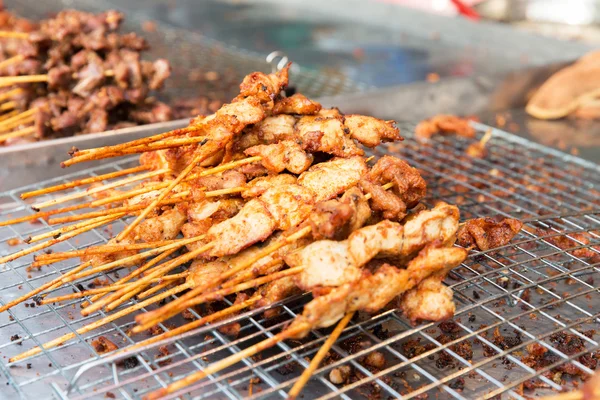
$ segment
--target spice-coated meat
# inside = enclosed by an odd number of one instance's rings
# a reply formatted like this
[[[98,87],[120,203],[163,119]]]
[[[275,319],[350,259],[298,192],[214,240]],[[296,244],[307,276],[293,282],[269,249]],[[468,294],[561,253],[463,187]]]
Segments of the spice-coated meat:
[[[460,228],[458,232],[458,244],[464,247],[476,246],[481,250],[487,250],[508,244],[512,239],[520,230],[523,224],[519,220],[508,218],[504,218],[498,222],[492,218],[477,218],[468,220]]]

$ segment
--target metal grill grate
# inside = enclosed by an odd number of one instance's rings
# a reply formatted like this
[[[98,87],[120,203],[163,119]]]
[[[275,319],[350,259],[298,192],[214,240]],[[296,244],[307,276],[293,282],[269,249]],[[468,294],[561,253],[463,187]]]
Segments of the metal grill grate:
[[[460,205],[462,218],[497,215],[517,217],[527,221],[523,231],[504,248],[474,253],[446,281],[454,289],[457,311],[453,323],[412,326],[393,308],[374,316],[361,315],[350,323],[332,350],[326,365],[320,368],[304,391],[306,398],[419,398],[525,398],[532,393],[537,395],[573,386],[572,379],[556,370],[558,366],[589,375],[600,357],[598,334],[593,333],[600,321],[600,195],[600,166],[528,142],[496,129],[486,159],[470,159],[463,154],[470,141],[454,137],[437,137],[428,145],[419,144],[411,138],[400,144],[381,149],[401,156],[421,170],[429,185],[428,206],[439,200]],[[118,357],[99,357],[89,342],[102,334],[121,346],[149,337],[144,334],[131,338],[126,335],[134,320],[129,316],[13,366],[6,365],[9,357],[73,330],[99,317],[81,318],[75,302],[34,308],[22,304],[0,316],[0,370],[8,382],[2,394],[67,399],[112,395],[131,400],[278,332],[310,298],[305,295],[286,300],[280,317],[265,321],[260,310],[239,314],[234,320],[242,325],[238,339],[230,338],[216,330],[224,321],[168,340],[169,357],[160,356],[157,345]],[[190,398],[285,398],[288,390],[326,338],[327,330],[314,331],[303,341],[288,341],[192,386]],[[2,300],[7,301],[75,266],[75,261],[52,264],[40,271],[27,272],[31,256],[6,264],[0,273]],[[0,218],[16,217],[32,212],[18,195],[27,190],[131,166],[137,161],[131,159],[0,194]],[[7,240],[49,230],[45,224],[23,224],[0,228],[1,252],[8,253],[20,248],[7,246]],[[54,247],[56,251],[80,248],[107,240],[111,230],[99,229]],[[344,364],[353,367],[353,379],[345,386],[336,386],[328,380],[329,371]],[[533,368],[523,360],[535,344],[546,348],[545,362]],[[386,366],[379,371],[364,364],[364,357],[376,349],[386,357]],[[414,130],[414,124],[400,127],[406,136]],[[575,346],[570,347],[560,340],[564,332]],[[56,291],[56,295],[79,289],[73,286]],[[12,335],[19,335],[22,345],[9,341]],[[111,227],[114,232],[123,228],[122,220]],[[534,393],[523,386],[540,386]],[[480,137],[487,126],[477,125]],[[114,274],[102,277],[115,280]]]

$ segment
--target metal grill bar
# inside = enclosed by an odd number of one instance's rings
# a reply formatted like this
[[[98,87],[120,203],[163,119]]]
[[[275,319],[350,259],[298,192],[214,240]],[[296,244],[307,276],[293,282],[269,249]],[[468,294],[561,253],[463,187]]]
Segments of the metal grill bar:
[[[524,218],[527,227],[509,245],[493,250],[472,252],[468,260],[450,274],[447,283],[453,288],[458,309],[455,317],[457,334],[448,338],[437,324],[429,323],[413,327],[394,309],[371,316],[363,316],[349,324],[330,353],[334,357],[318,370],[306,390],[309,397],[354,399],[375,390],[378,395],[407,398],[440,393],[446,397],[466,399],[506,394],[519,400],[528,397],[519,387],[534,378],[551,389],[560,390],[564,386],[543,374],[566,362],[586,373],[593,372],[579,357],[600,350],[598,337],[589,337],[582,332],[600,323],[600,317],[590,305],[600,302],[600,210],[598,166],[520,139],[495,129],[487,159],[469,159],[463,153],[469,141],[453,137],[438,137],[425,146],[409,138],[400,146],[390,146],[376,154],[396,153],[421,170],[429,185],[428,206],[438,199],[459,204],[463,218],[496,215]],[[229,338],[217,329],[232,321],[223,321],[117,357],[97,355],[89,342],[102,335],[131,344],[144,338],[126,336],[133,318],[124,318],[40,354],[11,367],[0,361],[0,371],[16,395],[26,398],[39,396],[39,386],[51,382],[57,399],[82,399],[110,393],[131,400],[199,369],[216,360],[274,334],[298,314],[310,296],[300,296],[284,301],[280,323],[264,320],[261,309],[244,312],[231,319],[241,324],[240,338]],[[238,398],[249,395],[247,385],[258,389],[249,398],[286,397],[286,393],[327,336],[316,330],[305,341],[281,343],[261,359],[249,359],[187,389],[193,398]],[[72,308],[78,301],[32,308],[18,307],[8,313],[15,320],[0,319],[0,351],[10,356],[104,316],[102,312],[83,318]],[[1,272],[3,296],[19,295],[19,286],[32,288],[75,267],[72,261],[54,263],[41,272],[26,271],[31,257],[8,263]],[[34,212],[18,196],[22,192],[74,179],[129,167],[136,161],[130,158],[105,167],[85,171],[0,194],[0,219]],[[7,240],[14,237],[21,239],[51,230],[45,222],[40,225],[22,224],[0,228],[0,251],[9,252]],[[555,361],[541,369],[532,367],[523,360],[527,346],[535,343],[545,348]],[[82,242],[70,241],[60,244],[60,250],[73,250],[107,241],[110,235],[99,228],[81,237]],[[333,385],[327,377],[330,370],[348,364],[358,376],[346,386]],[[567,333],[580,340],[586,350],[566,354],[552,339],[556,333]],[[488,335],[497,329],[512,330],[521,342],[506,349]],[[381,370],[372,370],[362,360],[372,351],[382,351],[389,363]],[[425,351],[411,357],[403,349],[408,340],[423,344]],[[123,369],[118,363],[132,356],[138,361],[134,369]],[[173,346],[169,356],[156,356],[156,349],[166,344]],[[348,351],[348,342],[365,342],[363,349]],[[32,375],[21,373],[28,362],[38,367]],[[23,347],[8,340],[16,331],[20,334]],[[55,289],[54,294],[81,290],[72,283],[69,289]],[[459,348],[468,343],[473,352],[469,358]],[[559,238],[570,238],[568,247],[556,245]],[[101,279],[116,280],[113,273],[99,275]],[[533,168],[538,158],[544,158],[543,168]],[[414,123],[402,127],[405,134],[414,130]],[[453,364],[448,367],[435,367],[443,359]],[[120,229],[125,219],[112,224],[114,230]],[[481,326],[472,326],[471,317],[476,317]],[[478,123],[479,136],[488,128]],[[510,363],[512,370],[503,369],[502,362]],[[132,299],[117,310],[137,303]],[[581,249],[596,257],[582,257]],[[201,318],[195,310],[190,310],[194,318]],[[389,336],[378,336],[385,328]]]

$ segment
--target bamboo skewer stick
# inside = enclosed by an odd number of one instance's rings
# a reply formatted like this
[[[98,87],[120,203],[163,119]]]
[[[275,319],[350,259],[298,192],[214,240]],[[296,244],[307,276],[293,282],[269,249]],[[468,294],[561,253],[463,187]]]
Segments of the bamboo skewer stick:
[[[63,279],[79,272],[90,266],[91,266],[91,262],[86,262],[73,269],[69,271],[63,275],[51,281],[44,284],[22,296],[6,304],[0,308],[0,313],[5,311],[23,302],[49,288],[57,284],[62,284]]]
[[[311,328],[308,323],[294,325],[295,326],[285,330],[274,336],[247,348],[224,359],[210,365],[206,368],[190,375],[165,387],[150,393],[144,398],[147,400],[155,400],[159,399],[186,387],[208,376],[224,369],[246,358],[272,347],[278,343],[288,338],[297,335]]]
[[[16,108],[17,104],[15,101],[9,101],[0,105],[0,111],[4,111],[11,110],[15,108]]]
[[[0,77],[0,87],[12,86],[12,85],[24,83],[42,83],[47,82],[49,78],[47,74],[39,74],[37,75],[28,75],[18,76],[4,77]]]
[[[14,95],[22,94],[23,90],[22,88],[16,88],[11,90],[10,90],[3,93],[0,93],[0,101],[3,101],[10,98]],[[9,59],[8,59],[1,62],[0,63],[0,67],[3,67],[2,63],[6,63]]]
[[[52,218],[48,220],[48,223],[52,225],[76,221],[107,215],[119,213],[125,213],[129,215],[135,214],[146,207],[145,203],[137,205],[116,207],[108,209],[81,214],[62,217]],[[159,205],[168,205],[177,203],[185,200],[189,193],[181,194],[181,193],[160,203]]]
[[[113,197],[97,200],[88,203],[84,203],[53,210],[43,212],[39,212],[22,217],[4,221],[0,221],[0,227],[33,220],[40,219],[46,219],[52,215],[64,213],[69,211],[73,211],[84,208],[89,208],[98,207],[98,206],[111,203],[117,196],[113,196]],[[80,219],[70,219],[63,222],[68,222]],[[56,222],[50,222],[49,220],[50,224],[54,224]],[[82,219],[87,219],[85,218],[79,218]],[[114,210],[114,208],[110,210]]]
[[[24,32],[10,31],[0,31],[0,37],[3,38],[27,39],[29,38],[29,33]]]
[[[179,248],[174,248],[167,251],[152,259],[145,264],[131,272],[131,273],[114,283],[117,284],[125,283],[138,276],[144,272],[157,264],[171,255],[175,252],[179,250]],[[96,301],[102,297],[101,295],[97,295],[90,298],[91,302]],[[84,302],[81,307],[87,307],[90,303]]]
[[[492,137],[493,134],[492,129],[488,129],[484,135],[479,142],[483,148]]]
[[[105,309],[107,312],[111,311],[128,300],[133,297],[137,297],[136,295],[147,287],[151,285],[152,281],[158,278],[154,278],[154,279],[133,289],[129,294],[131,295],[126,298],[120,298],[112,302],[105,307]],[[169,286],[172,286],[172,282],[166,281],[154,286],[159,291]],[[180,285],[171,288],[167,291],[171,294],[169,295],[174,295],[178,293],[182,290]]]
[[[222,318],[228,315],[244,309],[251,306],[262,299],[262,296],[256,295],[245,301],[231,306],[227,308],[196,320],[174,329],[168,331],[135,344],[119,351],[117,353],[134,350],[181,334],[189,331],[207,323],[209,323]]]
[[[288,400],[295,400],[318,367],[330,349],[337,340],[354,315],[354,311],[345,315],[343,319],[339,321],[337,325],[326,341],[321,347],[315,356],[311,361],[308,367],[304,370],[302,374],[292,387],[288,394]]]
[[[225,296],[242,291],[247,290],[284,277],[299,274],[305,267],[300,266],[277,272],[272,274],[245,282],[232,287],[225,288],[206,293],[202,295],[189,300],[184,303],[184,309],[199,305],[204,303],[221,299]],[[150,325],[139,325],[133,328],[131,332],[134,333],[139,333],[157,324],[152,324]],[[178,292],[191,288],[193,284],[187,282],[175,288]]]
[[[18,110],[14,110],[2,115],[0,115],[0,122],[3,121],[5,121],[19,114],[19,112]]]
[[[195,136],[197,137],[168,138],[170,139],[157,141],[148,144],[136,146],[97,155],[92,154],[83,156],[86,160],[85,161],[102,159],[127,155],[171,148],[201,143],[206,141],[206,137]],[[79,160],[81,157],[74,157],[70,160]]]
[[[0,68],[4,68],[5,66],[20,62],[24,60],[25,60],[26,57],[23,55],[19,54],[12,57],[6,59],[0,62]],[[0,100],[4,100],[2,99],[0,99]]]
[[[18,126],[30,123],[34,121],[35,116],[34,114],[37,110],[37,108],[32,108],[28,110],[17,114],[0,122],[0,132],[5,132],[10,130]]]
[[[24,128],[8,133],[0,134],[0,143],[2,143],[10,139],[29,135],[33,133],[35,133],[36,129],[33,125],[29,127]]]
[[[44,344],[42,347],[37,346],[27,351],[9,359],[9,362],[12,363],[40,353],[44,349],[49,349],[61,345],[68,340],[75,338],[77,334],[83,334],[98,328],[104,325],[145,307],[170,296],[167,290],[159,295],[136,304],[85,326],[77,330],[76,333],[71,332]]]
[[[199,255],[209,250],[214,246],[214,242],[210,242],[194,250],[178,257],[161,266],[142,278],[135,282],[135,285],[141,285],[149,281],[153,278],[161,276],[182,264],[187,262]],[[89,305],[89,306],[81,310],[82,315],[86,316],[93,312],[118,299],[128,300],[126,299],[133,297],[132,291],[125,289],[121,289],[112,295],[104,298],[97,302]],[[202,239],[206,236],[204,235],[194,238],[197,241]],[[166,245],[164,250],[170,250]],[[154,249],[149,252],[155,251]]]
[[[172,240],[167,240],[142,243],[135,243],[127,245],[113,245],[109,244],[90,247],[84,249],[66,252],[60,252],[48,254],[37,255],[36,260],[42,260],[40,261],[57,259],[61,260],[71,258],[85,256],[118,252],[124,251],[139,250],[156,247],[164,246],[169,244],[176,243],[182,239],[176,239]]]
[[[80,272],[80,273],[65,278],[64,282],[71,282],[96,273],[113,269],[129,263],[135,263],[148,257],[156,255],[174,248],[178,248],[184,245],[203,239],[205,236],[200,236],[188,239],[183,239],[179,242],[153,249],[143,253],[138,254],[95,267],[89,270]]]
[[[143,165],[138,166],[113,172],[88,178],[81,179],[70,182],[36,190],[24,193],[20,195],[21,199],[25,199],[41,195],[64,190],[78,186],[89,184],[105,180],[143,171],[148,169],[148,167]]]
[[[39,241],[50,237],[59,238],[63,234],[95,223],[100,221],[109,220],[114,220],[125,214],[118,215],[111,215],[103,217],[100,217],[79,223],[67,226],[38,235],[30,237],[26,240],[27,244]]]
[[[34,75],[30,75],[8,76],[0,77],[0,87],[13,86],[11,85],[26,83],[43,83],[49,81],[49,74],[36,74]],[[108,70],[104,72],[104,76],[109,77],[114,76],[114,72],[112,70]],[[73,79],[79,79],[79,74],[75,73],[71,75]]]
[[[186,278],[189,274],[189,271],[185,271],[177,274],[166,275],[153,279],[149,284],[156,283],[156,281],[161,284],[161,279],[169,278],[169,280],[175,280],[172,277]],[[144,299],[157,292],[160,290],[158,285],[156,285],[143,292],[137,294],[136,299],[140,300]],[[107,309],[113,309],[116,308],[112,306],[113,302],[107,306]],[[134,286],[135,282],[134,282],[127,285]]]
[[[85,155],[89,155],[93,153],[98,154],[116,152],[126,148],[135,147],[158,141],[167,138],[193,132],[196,130],[193,126],[188,126],[188,127],[177,129],[160,134],[112,146],[107,146],[99,148],[78,151],[73,154],[73,157],[77,157]],[[69,163],[64,166],[70,165]]]
[[[69,239],[80,234],[105,224],[110,220],[101,220],[101,221],[91,224],[85,226],[67,233],[58,238],[49,240],[47,241],[11,254],[4,257],[0,258],[0,264],[3,264],[34,252],[51,246],[55,244]]]
[[[89,289],[81,292],[49,298],[46,298],[41,301],[41,304],[49,304],[69,300],[85,297],[94,294],[102,294],[113,291],[118,288],[126,287],[129,284],[123,284],[117,285],[113,285],[97,288]],[[168,275],[164,277],[154,279],[152,282],[155,283],[162,283],[162,281],[171,281],[176,280],[181,278],[180,274],[176,275]]]
[[[163,189],[162,193],[148,206],[141,212],[139,216],[118,235],[116,239],[118,241],[122,240],[128,236],[133,230],[151,211],[155,209],[158,204],[166,197],[170,194],[171,190],[185,178],[198,163],[202,161],[205,156],[202,154],[197,154],[186,168],[171,182],[167,188]]]
[[[140,315],[136,318],[141,330],[147,329],[157,323],[165,320],[180,312],[182,306],[189,300],[216,286],[238,272],[249,267],[259,260],[284,246],[297,240],[309,234],[312,230],[310,226],[308,226],[283,239],[264,248],[253,257],[245,262],[235,267],[231,268],[224,273],[202,285],[197,286],[176,300],[162,307],[160,311],[156,310]]]
[[[97,187],[86,190],[82,192],[77,192],[44,202],[32,205],[32,208],[37,210],[83,197],[100,192],[117,187],[126,185],[133,182],[161,175],[170,171],[166,169],[156,170],[126,178]]]

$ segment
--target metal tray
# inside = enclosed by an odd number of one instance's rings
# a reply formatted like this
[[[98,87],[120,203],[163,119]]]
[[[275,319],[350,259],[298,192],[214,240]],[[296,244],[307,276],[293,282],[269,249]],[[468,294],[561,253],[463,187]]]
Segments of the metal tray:
[[[176,28],[157,20],[152,21],[157,28],[153,31],[143,30],[142,26],[148,20],[144,13],[136,13],[131,1],[114,4],[104,1],[82,0],[73,1],[65,0],[47,0],[40,2],[29,0],[10,1],[3,2],[6,8],[21,15],[35,20],[40,19],[64,9],[69,8],[93,12],[101,12],[112,7],[121,10],[125,13],[125,19],[121,29],[123,32],[134,31],[146,38],[152,47],[143,54],[147,59],[166,58],[172,63],[172,74],[162,91],[157,94],[159,98],[167,102],[176,98],[189,98],[205,96],[211,100],[228,101],[239,93],[239,84],[245,75],[254,71],[270,72],[273,66],[265,59],[266,55],[233,47],[197,33]],[[141,135],[167,129],[171,126],[180,127],[182,122],[177,121],[166,124],[153,124],[139,127],[108,131],[98,134],[50,140],[17,146],[0,147],[0,166],[5,169],[4,156],[11,152],[17,152],[20,158],[26,151],[39,152],[52,143],[62,144],[66,147],[78,145],[88,147],[112,143],[108,136],[113,135],[120,135],[120,141],[131,140]],[[333,96],[345,93],[354,93],[365,90],[367,86],[354,81],[334,71],[315,71],[294,63],[291,72],[294,85],[300,91],[310,97],[325,96]],[[204,74],[211,71],[219,74],[217,80],[202,78]],[[0,182],[0,190],[15,186],[4,186]]]
[[[394,308],[375,315],[363,315],[351,322],[332,351],[335,361],[319,369],[305,390],[305,398],[334,398],[355,399],[376,395],[382,398],[441,398],[474,399],[496,397],[521,399],[564,388],[560,384],[540,374],[520,361],[530,343],[539,343],[556,357],[556,364],[572,363],[586,373],[593,372],[579,361],[580,354],[564,354],[550,335],[565,331],[580,338],[588,355],[600,351],[599,334],[588,337],[580,332],[599,328],[600,270],[598,264],[574,255],[572,250],[587,248],[598,254],[600,222],[600,166],[494,129],[487,159],[468,159],[463,154],[469,140],[453,137],[436,137],[429,146],[417,143],[412,137],[414,123],[400,125],[407,141],[386,147],[375,154],[396,154],[421,170],[429,185],[428,206],[439,200],[460,205],[462,219],[480,216],[502,215],[525,219],[526,227],[508,246],[490,251],[475,252],[448,277],[447,284],[454,288],[457,307],[456,328],[451,341],[442,345],[438,323],[412,326]],[[132,400],[274,333],[299,312],[309,296],[302,296],[284,301],[284,317],[266,321],[258,310],[234,317],[243,326],[239,338],[229,338],[215,329],[225,322],[201,328],[152,347],[118,357],[97,355],[89,342],[101,334],[124,346],[149,336],[126,336],[134,318],[127,317],[10,367],[6,358],[77,328],[97,318],[98,314],[82,319],[75,302],[31,308],[23,304],[0,316],[0,372],[8,381],[1,397],[69,399],[114,397]],[[256,358],[251,358],[191,387],[192,394],[183,398],[242,398],[252,390],[252,398],[285,398],[288,390],[329,333],[319,329],[303,341],[288,341]],[[57,263],[38,272],[26,272],[31,256],[4,265],[0,277],[3,302],[72,268],[77,262]],[[18,196],[24,191],[135,165],[135,158],[129,158],[9,191],[0,194],[0,218],[16,217],[33,211]],[[23,224],[0,228],[0,255],[19,249],[7,245],[7,240],[49,230],[46,224]],[[99,229],[57,246],[57,250],[74,249],[106,241],[111,233]],[[329,370],[342,364],[349,365],[362,376],[347,386],[334,386],[328,379]],[[365,367],[362,358],[375,349],[385,354],[386,368],[378,372]],[[414,339],[430,350],[409,359],[403,344]],[[513,348],[495,344],[492,333],[497,329],[504,335],[519,337]],[[578,244],[566,252],[554,245],[550,238],[565,234]],[[531,379],[548,387],[534,392],[522,392],[522,383]],[[168,364],[156,353],[158,345],[168,345],[173,359]],[[119,366],[122,357],[134,357],[139,365],[131,370]],[[592,241],[586,245],[571,235],[586,231]],[[474,353],[470,357],[456,347],[469,341]],[[361,343],[363,350],[352,354],[348,352],[348,342]],[[24,339],[21,346],[9,340],[16,333]],[[479,137],[489,127],[477,125]],[[56,292],[65,293],[79,289],[74,286]],[[123,223],[113,225],[113,233],[122,228]]]

